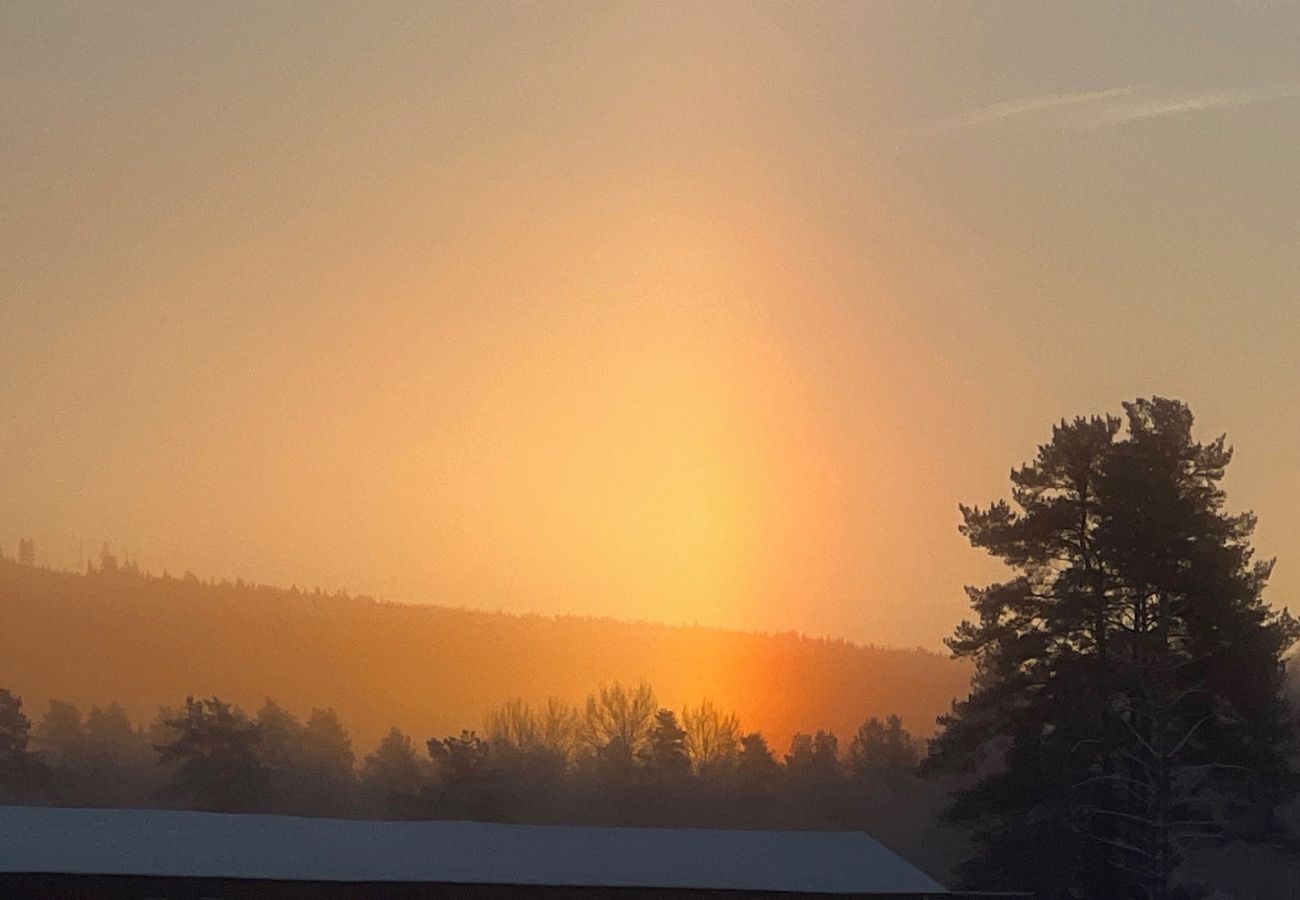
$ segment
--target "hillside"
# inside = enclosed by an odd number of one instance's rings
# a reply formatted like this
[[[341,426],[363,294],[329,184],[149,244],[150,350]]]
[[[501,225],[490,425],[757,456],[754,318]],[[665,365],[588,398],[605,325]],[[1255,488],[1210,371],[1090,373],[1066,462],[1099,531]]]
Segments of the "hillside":
[[[217,695],[255,709],[268,694],[298,713],[325,706],[336,708],[363,753],[393,724],[421,739],[479,727],[486,710],[515,695],[538,701],[550,695],[579,703],[594,686],[614,679],[651,681],[662,705],[677,707],[706,697],[738,713],[746,730],[761,730],[782,750],[795,730],[833,729],[844,743],[865,717],[897,712],[916,733],[928,733],[953,697],[966,692],[968,669],[942,656],[919,650],[886,649],[787,634],[765,635],[715,629],[568,617],[519,616],[434,606],[416,606],[258,586],[114,573],[73,574],[0,562],[0,684],[22,695],[29,714],[38,717],[51,697],[82,704],[121,702],[138,721],[150,720],[160,704],[177,704],[186,694]]]

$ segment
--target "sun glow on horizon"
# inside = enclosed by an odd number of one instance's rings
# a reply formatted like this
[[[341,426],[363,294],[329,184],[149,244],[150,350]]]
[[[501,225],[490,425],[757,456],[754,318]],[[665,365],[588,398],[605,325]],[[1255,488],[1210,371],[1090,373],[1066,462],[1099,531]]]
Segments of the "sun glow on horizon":
[[[988,28],[987,13],[905,5],[550,5],[505,7],[326,7],[4,8],[0,39],[14,139],[0,146],[10,210],[0,342],[8,380],[0,396],[3,543],[34,537],[42,563],[79,570],[105,540],[151,570],[363,592],[403,601],[787,630],[935,649],[967,611],[962,585],[998,571],[956,533],[958,502],[985,502],[1005,491],[1005,466],[1031,457],[1047,423],[1153,393],[1183,398],[1241,449],[1232,498],[1260,515],[1260,555],[1282,557],[1271,591],[1285,599],[1300,583],[1284,552],[1300,529],[1296,452],[1295,378],[1294,191],[1288,190],[1297,76],[1285,12],[1270,49],[1237,54],[1220,74],[1187,67],[1215,46],[1220,27],[1173,35],[1161,15],[1126,17],[1132,60],[1051,6]]]

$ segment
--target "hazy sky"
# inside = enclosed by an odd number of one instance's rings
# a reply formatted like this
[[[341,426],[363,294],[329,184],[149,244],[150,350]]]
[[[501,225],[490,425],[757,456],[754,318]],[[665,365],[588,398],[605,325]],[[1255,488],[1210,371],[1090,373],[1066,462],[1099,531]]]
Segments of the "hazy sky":
[[[936,646],[966,609],[960,586],[998,571],[957,536],[957,504],[1005,495],[1007,470],[1030,457],[1054,420],[1156,393],[1190,401],[1205,438],[1226,431],[1238,452],[1228,483],[1232,506],[1258,511],[1260,552],[1280,557],[1271,599],[1300,600],[1300,3],[699,4],[54,4],[0,6],[0,547],[34,536],[42,563],[71,567],[106,540],[150,568],[485,607],[801,630],[868,641]]]

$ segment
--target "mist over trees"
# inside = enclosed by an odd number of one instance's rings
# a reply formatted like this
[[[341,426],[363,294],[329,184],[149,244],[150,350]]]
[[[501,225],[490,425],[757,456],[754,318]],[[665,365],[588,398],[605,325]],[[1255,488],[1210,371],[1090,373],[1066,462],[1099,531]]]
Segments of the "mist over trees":
[[[483,715],[482,727],[423,739],[394,727],[358,759],[345,724],[330,709],[315,709],[305,718],[267,698],[253,715],[219,698],[188,698],[160,709],[148,723],[134,724],[117,704],[84,714],[71,702],[52,700],[33,728],[17,696],[0,692],[6,766],[0,782],[6,801],[78,806],[151,807],[338,817],[427,818],[606,825],[864,829],[939,873],[955,863],[963,841],[938,819],[945,793],[908,769],[859,768],[839,756],[836,738],[825,730],[797,736],[782,762],[758,732],[742,733],[738,717],[706,700],[677,712],[660,706],[649,683],[612,683],[595,688],[579,710],[556,699],[536,706],[514,698]],[[921,745],[898,729],[913,759]]]
[[[1125,404],[1125,415],[1063,420],[1031,462],[1011,472],[1011,500],[961,509],[963,536],[1011,568],[1009,580],[968,590],[974,618],[959,625],[947,645],[973,672],[969,693],[939,719],[941,730],[926,742],[929,722],[864,709],[853,730],[813,720],[786,741],[746,728],[745,716],[711,701],[665,704],[647,680],[609,680],[586,692],[583,702],[515,697],[449,729],[403,729],[402,719],[358,743],[335,708],[262,700],[254,714],[220,697],[190,697],[137,724],[117,702],[83,708],[56,698],[34,719],[16,694],[0,688],[0,802],[159,807],[322,816],[461,819],[602,825],[864,829],[942,881],[953,875],[970,890],[1032,891],[1043,900],[1188,900],[1209,895],[1209,885],[1270,897],[1300,876],[1296,860],[1300,748],[1293,711],[1300,679],[1287,679],[1285,656],[1300,637],[1300,624],[1263,600],[1272,562],[1253,558],[1253,515],[1228,513],[1221,483],[1232,457],[1224,439],[1194,441],[1190,409],[1159,397]],[[105,549],[85,576],[36,569],[31,541],[24,541],[25,561],[0,559],[0,583],[46,591],[45,618],[76,628],[64,591],[87,586],[114,601],[103,606],[132,626],[163,621],[151,610],[186,596],[225,596],[255,607],[250,640],[293,624],[320,638],[328,658],[338,621],[307,616],[272,589],[150,577]],[[382,604],[290,591],[293,601],[373,628]],[[499,638],[502,623],[530,628],[537,623],[479,616],[471,633]],[[406,611],[377,633],[409,649]],[[231,647],[228,637],[181,649],[196,656]],[[473,675],[444,664],[448,681]],[[760,694],[767,682],[755,675],[750,689]],[[191,633],[175,623],[169,637]]]

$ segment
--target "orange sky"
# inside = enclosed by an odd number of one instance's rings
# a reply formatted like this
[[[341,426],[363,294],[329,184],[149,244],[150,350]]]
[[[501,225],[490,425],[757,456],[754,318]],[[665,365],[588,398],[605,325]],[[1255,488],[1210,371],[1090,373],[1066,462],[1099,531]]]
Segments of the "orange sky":
[[[1300,141],[1300,11],[1243,14],[1211,3],[1170,12],[1069,13],[1037,3],[962,10],[921,4],[665,5],[68,6],[37,4],[0,10],[0,102],[8,139],[0,147],[0,356],[7,375],[0,396],[0,547],[32,535],[46,564],[72,567],[106,540],[156,570],[369,592],[405,600],[804,631],[934,648],[965,610],[961,586],[997,572],[956,536],[956,503],[990,500],[1060,416],[1118,410],[1120,400],[1159,392],[1190,401],[1207,437],[1225,430],[1240,451],[1228,483],[1232,502],[1260,513],[1259,548],[1281,558],[1271,597],[1284,603],[1300,588],[1300,364],[1300,257],[1294,252],[1300,197],[1291,151]]]

